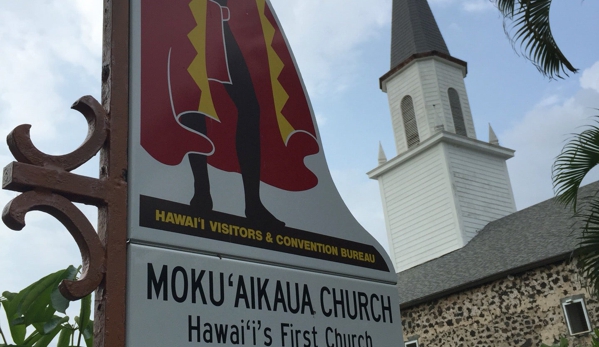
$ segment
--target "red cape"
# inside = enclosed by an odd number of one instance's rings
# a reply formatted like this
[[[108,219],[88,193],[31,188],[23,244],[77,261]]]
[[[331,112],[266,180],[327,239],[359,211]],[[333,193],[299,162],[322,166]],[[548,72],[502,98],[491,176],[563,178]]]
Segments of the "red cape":
[[[227,82],[227,62],[222,33],[223,20],[227,20],[248,66],[260,108],[261,181],[284,190],[295,191],[307,190],[315,186],[319,180],[304,164],[305,157],[319,152],[314,123],[307,97],[290,51],[268,3],[264,7],[264,0],[231,0],[226,8],[211,0],[176,1],[146,0],[141,2],[141,145],[153,158],[166,165],[179,165],[188,153],[201,153],[209,155],[208,163],[218,169],[231,172],[240,172],[235,145],[237,117],[237,109],[222,84]],[[201,83],[207,83],[216,115],[206,115],[207,135],[196,133],[178,123],[176,116],[186,111],[199,111],[202,96]],[[278,118],[274,95],[281,87],[288,96]],[[277,77],[273,75],[273,51],[283,65]],[[200,30],[205,37],[205,44],[200,46],[191,31]],[[192,6],[205,6],[205,17],[198,18],[198,11],[192,12]],[[281,113],[290,127],[281,132]],[[201,81],[197,76],[203,64],[206,74]],[[266,36],[271,35],[274,28],[272,43],[268,45]],[[260,13],[261,5],[265,9]]]

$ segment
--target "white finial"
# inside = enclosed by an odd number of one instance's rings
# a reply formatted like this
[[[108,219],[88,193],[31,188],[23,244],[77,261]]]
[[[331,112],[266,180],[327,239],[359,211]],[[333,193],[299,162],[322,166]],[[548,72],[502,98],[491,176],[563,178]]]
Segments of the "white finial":
[[[490,124],[489,122],[489,142],[490,144],[499,146],[499,142],[497,137]]]
[[[378,164],[381,165],[387,162],[387,158],[383,149],[381,142],[379,142],[379,147],[378,160]]]

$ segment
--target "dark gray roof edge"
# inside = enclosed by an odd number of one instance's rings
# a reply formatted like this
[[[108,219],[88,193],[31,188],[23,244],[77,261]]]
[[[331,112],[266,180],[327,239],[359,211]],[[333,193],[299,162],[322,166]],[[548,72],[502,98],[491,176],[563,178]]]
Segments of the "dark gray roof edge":
[[[469,282],[450,288],[410,301],[400,303],[400,309],[407,309],[429,301],[438,299],[469,289],[493,282],[493,281],[512,275],[520,274],[539,267],[557,263],[569,259],[573,258],[573,251],[562,253],[562,254],[514,268]]]

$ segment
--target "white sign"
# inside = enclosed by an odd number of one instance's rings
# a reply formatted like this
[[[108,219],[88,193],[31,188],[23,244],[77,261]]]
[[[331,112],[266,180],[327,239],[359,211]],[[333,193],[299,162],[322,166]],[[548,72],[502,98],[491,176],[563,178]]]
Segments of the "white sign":
[[[163,346],[265,346],[288,347],[390,347],[402,344],[401,323],[397,291],[394,285],[345,278],[336,276],[177,251],[131,244],[129,252],[128,287],[127,345],[132,347]]]
[[[131,103],[129,173],[129,237],[132,242],[148,243],[316,270],[396,283],[393,266],[384,249],[353,217],[339,195],[328,170],[315,118],[292,53],[268,0],[228,0],[148,1],[132,0],[131,66]]]

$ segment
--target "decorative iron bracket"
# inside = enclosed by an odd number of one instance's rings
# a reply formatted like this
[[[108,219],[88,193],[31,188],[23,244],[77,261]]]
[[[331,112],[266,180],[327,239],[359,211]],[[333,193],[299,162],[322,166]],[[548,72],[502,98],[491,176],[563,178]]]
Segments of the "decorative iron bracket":
[[[73,104],[72,108],[83,114],[88,122],[88,134],[82,145],[74,151],[66,155],[54,156],[43,153],[34,146],[30,137],[30,125],[19,125],[8,135],[7,140],[10,151],[17,160],[4,167],[2,188],[24,193],[8,203],[2,213],[3,222],[12,230],[21,230],[25,225],[25,216],[29,211],[36,210],[48,213],[60,221],[68,230],[78,245],[82,259],[82,276],[76,281],[64,280],[59,287],[62,294],[70,300],[77,300],[89,294],[99,286],[104,277],[105,269],[105,250],[95,230],[86,217],[72,202],[78,202],[102,207],[108,203],[107,194],[114,183],[105,178],[99,179],[77,175],[70,172],[88,161],[103,147],[108,135],[108,125],[105,110],[92,96],[84,96]]]

